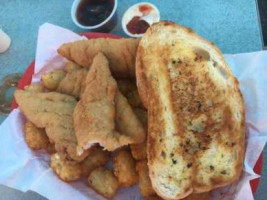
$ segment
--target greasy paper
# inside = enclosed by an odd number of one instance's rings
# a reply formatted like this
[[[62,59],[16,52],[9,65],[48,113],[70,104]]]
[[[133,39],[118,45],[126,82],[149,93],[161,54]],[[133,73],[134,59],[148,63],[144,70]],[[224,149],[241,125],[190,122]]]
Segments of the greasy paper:
[[[24,139],[23,126],[26,120],[19,109],[14,109],[0,127],[0,155],[1,159],[0,166],[0,184],[8,186],[23,191],[31,190],[39,193],[49,199],[63,200],[73,198],[81,200],[95,199],[100,200],[104,198],[90,189],[86,183],[86,179],[72,183],[66,183],[61,181],[53,172],[49,166],[49,155],[41,151],[36,152],[29,149],[26,144]],[[212,200],[252,200],[253,196],[250,188],[249,181],[258,177],[253,171],[254,166],[267,140],[267,105],[265,102],[267,98],[266,86],[267,84],[267,51],[259,51],[261,52],[231,55],[225,55],[227,61],[231,67],[232,71],[239,81],[241,90],[245,100],[246,110],[247,140],[247,147],[243,173],[239,180],[229,186],[215,190],[212,195]],[[57,54],[57,48],[64,43],[84,39],[86,39],[68,30],[51,24],[46,23],[39,28],[36,56],[35,71],[33,78],[33,82],[39,82],[42,74],[53,69],[58,69],[63,67],[66,62],[61,56]],[[120,200],[125,200],[142,199],[137,185],[130,188],[121,188],[113,199]]]

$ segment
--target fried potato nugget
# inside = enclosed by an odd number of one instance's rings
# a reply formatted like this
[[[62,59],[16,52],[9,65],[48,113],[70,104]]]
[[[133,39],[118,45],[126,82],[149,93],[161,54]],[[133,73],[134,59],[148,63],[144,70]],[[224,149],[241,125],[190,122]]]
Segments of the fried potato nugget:
[[[149,177],[149,172],[147,164],[147,160],[145,160],[137,162],[136,167],[136,169],[139,175],[139,187],[140,191],[143,196],[151,196],[155,194],[156,194],[153,188],[152,187],[151,181]]]
[[[61,158],[58,153],[56,153],[51,156],[51,161],[50,165],[53,170],[58,176],[60,179],[66,182],[70,182],[75,181],[81,177],[82,173],[82,169],[80,164],[74,161],[68,161]]]
[[[43,75],[41,79],[44,86],[46,88],[50,90],[55,90],[57,89],[59,84],[64,77],[65,77],[65,73],[64,70],[53,70],[55,71],[51,71]]]
[[[135,162],[132,156],[129,151],[123,150],[119,150],[115,155],[113,159],[114,167],[114,173],[115,175],[118,179],[119,185],[125,187],[129,187],[137,183],[138,181],[138,174],[136,173],[135,166]]]
[[[28,85],[24,87],[24,90],[32,92],[43,92],[44,91],[44,87],[42,85],[36,84],[30,84],[32,85]]]
[[[34,150],[46,149],[47,146],[49,146],[49,139],[46,134],[44,129],[40,128],[37,128],[34,124],[30,122],[26,122],[24,125],[25,137],[26,142],[29,147]]]
[[[91,172],[88,178],[89,185],[97,192],[107,198],[112,198],[115,194],[116,193],[118,188],[119,188],[119,184],[118,181],[114,175],[111,171],[102,167],[98,167],[100,168],[97,168]]]
[[[101,147],[97,146],[90,149],[90,153],[89,154],[81,164],[82,166],[83,175],[87,176],[96,168],[105,165],[109,159],[110,154],[108,151],[104,151]]]

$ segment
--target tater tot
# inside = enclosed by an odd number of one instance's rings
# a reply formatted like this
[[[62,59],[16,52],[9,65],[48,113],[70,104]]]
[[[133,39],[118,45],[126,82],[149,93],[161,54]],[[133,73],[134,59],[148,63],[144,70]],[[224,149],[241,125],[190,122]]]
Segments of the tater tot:
[[[44,87],[42,85],[36,84],[30,84],[32,85],[28,85],[24,87],[24,90],[32,92],[43,92],[44,91]]]
[[[80,164],[74,161],[67,161],[60,157],[58,153],[56,153],[51,156],[51,161],[50,165],[53,170],[58,176],[60,179],[66,182],[69,182],[74,181],[80,178],[82,174],[82,169]]]
[[[110,154],[108,151],[104,151],[101,147],[93,147],[89,154],[81,164],[82,166],[83,175],[88,176],[92,170],[93,170],[98,167],[105,165],[109,159]]]
[[[138,174],[136,173],[135,166],[135,162],[132,156],[129,151],[123,150],[117,151],[113,159],[114,169],[114,173],[115,175],[118,179],[119,185],[125,187],[129,187],[137,183],[138,179]]]
[[[113,173],[109,170],[102,167],[101,167],[94,169],[90,174],[88,178],[89,185],[97,192],[107,198],[112,198],[115,194],[116,193],[119,186],[118,182],[116,178]]]
[[[64,70],[53,70],[55,71],[51,71],[43,75],[41,79],[44,86],[46,88],[50,90],[56,90],[58,86],[61,81],[65,76],[65,74]]]
[[[27,122],[24,124],[25,138],[26,142],[29,147],[34,150],[36,150],[45,149],[49,144],[49,140],[46,134],[44,129],[38,128],[32,123],[31,122]]]
[[[137,162],[136,169],[138,173],[139,177],[139,187],[140,191],[143,196],[152,196],[156,193],[155,192],[152,187],[151,181],[149,177],[149,172],[147,164],[147,160],[145,160]]]
[[[71,61],[68,61],[66,67],[66,72],[69,73],[75,70],[81,69],[81,67],[77,64]]]

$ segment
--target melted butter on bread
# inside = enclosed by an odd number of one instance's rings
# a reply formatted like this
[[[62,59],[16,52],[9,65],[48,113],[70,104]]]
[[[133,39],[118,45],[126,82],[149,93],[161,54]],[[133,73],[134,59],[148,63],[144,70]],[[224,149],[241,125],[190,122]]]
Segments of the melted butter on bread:
[[[181,199],[193,192],[205,192],[228,184],[236,180],[241,173],[245,146],[245,125],[244,102],[238,86],[238,82],[232,74],[220,51],[212,44],[201,38],[187,28],[168,22],[161,22],[152,26],[141,40],[138,49],[136,64],[137,83],[140,96],[148,110],[148,161],[150,176],[153,188],[161,197],[169,199]]]

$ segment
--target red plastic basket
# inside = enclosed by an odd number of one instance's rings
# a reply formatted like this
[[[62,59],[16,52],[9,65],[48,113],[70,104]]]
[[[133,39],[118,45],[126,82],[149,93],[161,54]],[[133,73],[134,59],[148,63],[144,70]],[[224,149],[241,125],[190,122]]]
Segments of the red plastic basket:
[[[34,72],[34,68],[35,62],[33,61],[29,66],[22,77],[18,84],[18,88],[22,90],[25,86],[30,84],[32,79],[32,76]],[[87,37],[88,39],[97,38],[112,38],[119,39],[123,37],[114,34],[100,33],[95,33],[91,32],[89,33],[81,33],[81,35],[83,35]],[[255,164],[254,170],[257,174],[261,174],[262,170],[263,162],[263,155],[261,154],[257,161],[256,166]],[[254,194],[255,194],[259,184],[260,178],[256,179],[255,179],[250,182],[253,193]],[[17,108],[17,105],[14,99],[13,100],[12,105],[12,109]]]

